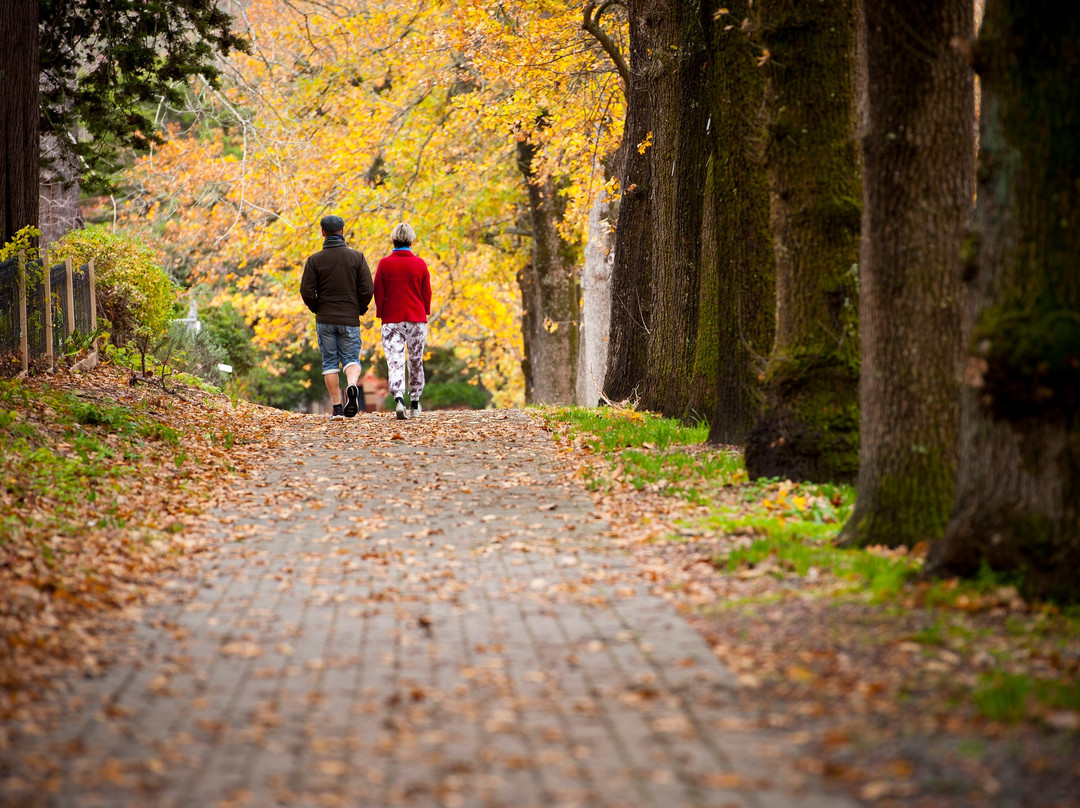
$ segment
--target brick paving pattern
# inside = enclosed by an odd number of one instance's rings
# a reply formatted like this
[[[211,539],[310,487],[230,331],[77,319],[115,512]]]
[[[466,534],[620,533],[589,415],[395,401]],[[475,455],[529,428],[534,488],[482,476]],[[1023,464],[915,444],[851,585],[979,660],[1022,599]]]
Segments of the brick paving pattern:
[[[739,686],[690,626],[637,575],[628,556],[601,546],[590,496],[560,475],[560,459],[549,437],[524,413],[431,413],[404,423],[372,415],[341,423],[299,418],[257,479],[239,483],[231,508],[207,515],[205,530],[214,530],[221,544],[200,556],[196,578],[171,580],[135,630],[116,635],[121,658],[101,678],[71,682],[56,720],[19,728],[15,748],[0,756],[0,804],[7,806],[445,806],[493,806],[844,808],[850,801],[818,790],[792,766],[796,752],[778,737],[750,727],[738,714]]]

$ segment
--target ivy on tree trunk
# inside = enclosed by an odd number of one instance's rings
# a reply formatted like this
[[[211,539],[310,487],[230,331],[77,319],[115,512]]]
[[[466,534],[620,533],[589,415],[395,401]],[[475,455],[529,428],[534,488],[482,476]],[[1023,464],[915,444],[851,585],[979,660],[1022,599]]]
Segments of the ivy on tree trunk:
[[[796,480],[854,482],[858,467],[858,394],[857,271],[862,194],[856,133],[856,64],[857,0],[840,0],[830,3],[807,3],[796,0],[763,0],[760,5],[761,41],[768,56],[763,58],[768,129],[765,157],[770,186],[772,231],[776,254],[777,325],[774,345],[765,372],[765,409],[748,438],[744,455],[750,477],[778,477]]]
[[[765,136],[763,108],[764,79],[755,59],[761,52],[742,28],[741,20],[753,18],[754,8],[748,0],[723,3],[711,0],[703,4],[702,17],[708,32],[709,54],[710,115],[706,125],[712,136],[705,174],[710,215],[706,220],[703,239],[705,257],[715,256],[715,292],[703,281],[702,305],[716,306],[714,329],[701,329],[699,346],[707,348],[706,338],[713,340],[716,394],[710,425],[709,441],[716,443],[741,444],[761,408],[760,372],[773,339],[775,317],[774,254],[769,224],[769,200],[762,153]]]
[[[1080,80],[1080,7],[1046,0],[988,0],[982,32],[971,53],[981,79],[982,101],[978,202],[972,235],[965,248],[968,294],[964,322],[965,371],[962,403],[960,460],[954,509],[944,539],[932,546],[927,566],[930,573],[971,575],[983,567],[1015,575],[1028,594],[1080,602],[1080,351]]]

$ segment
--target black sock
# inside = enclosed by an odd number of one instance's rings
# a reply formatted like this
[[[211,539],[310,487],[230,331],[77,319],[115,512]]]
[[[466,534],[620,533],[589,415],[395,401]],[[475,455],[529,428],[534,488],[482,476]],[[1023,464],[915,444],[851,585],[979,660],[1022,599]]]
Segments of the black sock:
[[[404,404],[403,397],[401,396],[395,396],[395,403],[399,403]]]

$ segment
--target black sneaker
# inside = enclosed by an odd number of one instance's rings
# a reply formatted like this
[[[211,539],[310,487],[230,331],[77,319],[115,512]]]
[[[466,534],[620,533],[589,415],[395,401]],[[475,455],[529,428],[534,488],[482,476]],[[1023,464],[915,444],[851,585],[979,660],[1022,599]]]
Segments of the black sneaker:
[[[346,402],[343,409],[343,414],[345,418],[353,418],[361,408],[360,400],[362,399],[363,395],[362,391],[355,385],[348,385],[346,392]]]
[[[331,416],[331,420],[336,420],[344,418],[343,409],[342,405],[338,404],[333,404],[333,410]]]

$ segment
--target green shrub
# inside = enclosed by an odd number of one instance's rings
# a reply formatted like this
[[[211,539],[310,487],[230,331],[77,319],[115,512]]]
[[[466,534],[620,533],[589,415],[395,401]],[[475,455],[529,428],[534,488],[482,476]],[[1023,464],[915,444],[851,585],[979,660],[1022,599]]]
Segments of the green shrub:
[[[39,257],[39,249],[33,246],[33,239],[41,237],[41,230],[31,225],[27,225],[16,232],[10,241],[0,247],[0,262],[16,257],[21,251],[24,255],[25,260],[31,261]]]
[[[110,323],[112,338],[117,345],[122,345],[134,337],[138,329],[147,329],[155,335],[166,332],[178,289],[171,277],[161,266],[150,246],[132,236],[95,226],[69,232],[53,246],[49,253],[50,263],[70,257],[77,266],[94,259],[97,300],[99,311]]]
[[[302,404],[320,400],[326,395],[321,369],[321,354],[317,348],[305,347],[297,352],[285,352],[259,366],[254,367],[249,373],[237,380],[234,390],[251,401],[286,410],[293,410]]]
[[[189,374],[213,385],[220,386],[225,380],[225,374],[217,368],[219,364],[224,364],[228,358],[226,350],[220,346],[209,331],[205,328],[197,332],[178,322],[172,322],[169,327],[165,338],[153,348],[153,353],[158,362],[172,370]]]
[[[480,385],[470,384],[465,381],[434,382],[426,386],[423,395],[424,406],[429,410],[444,409],[484,409],[488,404],[491,397],[487,390]]]
[[[228,363],[232,366],[235,379],[248,374],[258,361],[257,353],[252,341],[253,333],[243,317],[231,304],[227,302],[217,307],[207,307],[200,310],[199,317],[203,323],[204,329],[227,353]]]

